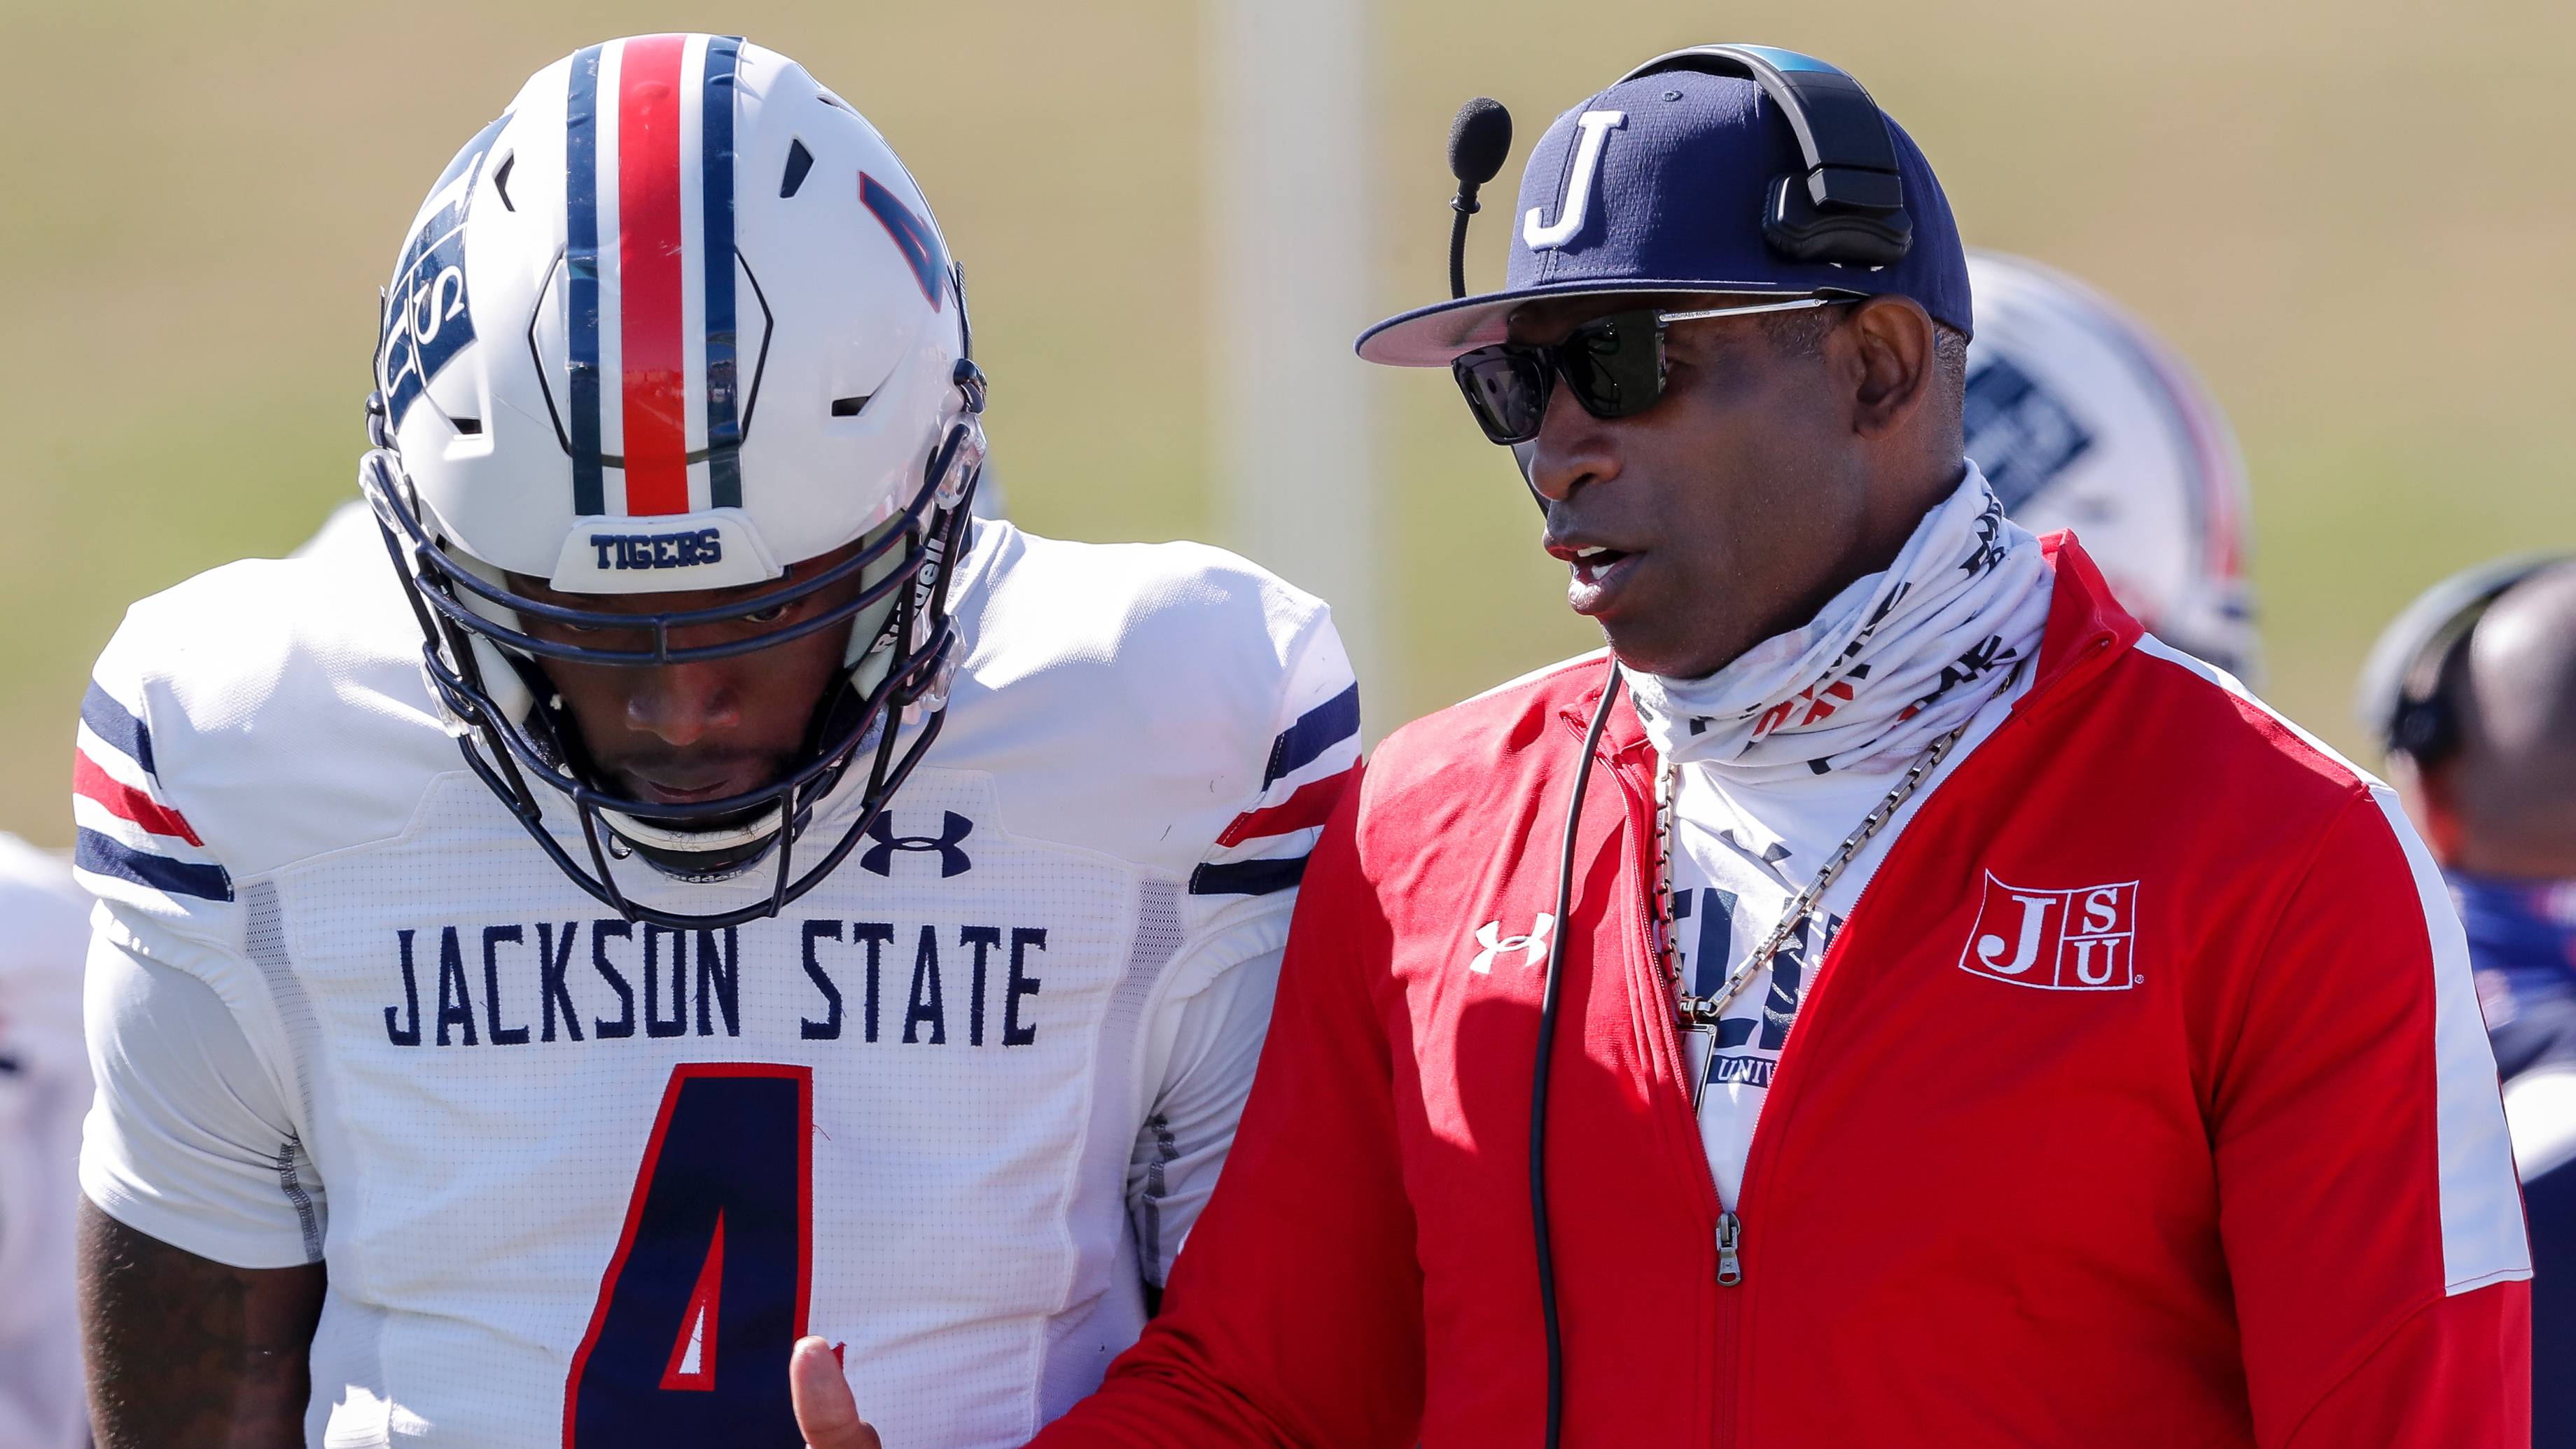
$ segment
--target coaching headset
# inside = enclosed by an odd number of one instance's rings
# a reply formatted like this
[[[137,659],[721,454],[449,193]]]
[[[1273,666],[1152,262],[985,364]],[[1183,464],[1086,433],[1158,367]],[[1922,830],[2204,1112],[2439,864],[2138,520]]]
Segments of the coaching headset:
[[[1788,121],[1800,150],[1800,168],[1773,178],[1761,214],[1761,232],[1771,250],[1786,260],[1876,269],[1901,261],[1912,244],[1913,222],[1905,207],[1900,163],[1883,113],[1857,80],[1828,63],[1795,51],[1759,45],[1708,45],[1669,52],[1625,73],[1614,85],[1665,72],[1693,72],[1754,81]],[[1481,210],[1476,192],[1498,173],[1508,153],[1512,132],[1510,114],[1499,102],[1479,96],[1460,108],[1449,137],[1449,166],[1459,183],[1449,251],[1449,273],[1453,299],[1465,296],[1464,245],[1469,219]],[[1526,482],[1531,477],[1534,443],[1520,443],[1510,448]]]
[[[1710,45],[1670,52],[1624,74],[1616,85],[1667,72],[1694,72],[1753,81],[1779,110],[1796,136],[1800,168],[1773,178],[1763,205],[1760,230],[1768,248],[1783,260],[1876,270],[1899,262],[1914,238],[1896,146],[1883,112],[1858,82],[1832,65],[1796,52],[1754,45]],[[1545,1130],[1553,1039],[1559,1003],[1559,955],[1570,930],[1563,925],[1549,935],[1530,1107],[1529,1186],[1546,1348],[1546,1446],[1555,1449],[1561,1437],[1563,1360],[1545,1190]],[[1452,298],[1464,297],[1463,250],[1468,219],[1479,210],[1476,190],[1498,172],[1510,147],[1509,115],[1499,103],[1479,97],[1461,109],[1451,129],[1449,164],[1459,183],[1450,249]],[[1622,686],[1616,661],[1584,737],[1566,815],[1555,888],[1553,920],[1568,922],[1580,809],[1602,733]],[[1527,480],[1534,443],[1513,448]]]
[[[2373,647],[2361,675],[2356,702],[2360,723],[2387,753],[2405,755],[2421,769],[2449,758],[2463,743],[2458,704],[2447,685],[2480,620],[2499,599],[2533,575],[2570,560],[2569,554],[2538,553],[2512,556],[2478,565],[2445,579],[2418,597],[2385,629]]]

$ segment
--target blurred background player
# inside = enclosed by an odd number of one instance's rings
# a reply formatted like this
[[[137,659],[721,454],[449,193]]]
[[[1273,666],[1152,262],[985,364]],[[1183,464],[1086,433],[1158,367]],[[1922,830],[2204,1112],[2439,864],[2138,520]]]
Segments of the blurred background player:
[[[2372,652],[2360,687],[2360,721],[2387,750],[2390,774],[2445,874],[2465,927],[2481,1006],[2497,1061],[2517,1166],[2523,1182],[2533,1256],[2534,1444],[2576,1445],[2576,973],[2576,558],[2526,555],[2473,567],[2429,589],[2389,626]]]
[[[91,1076],[81,1036],[81,966],[88,942],[88,903],[65,862],[10,835],[0,834],[0,1449],[70,1449],[88,1443],[74,1310],[73,1233],[80,1123],[91,1098]]]
[[[2250,539],[2246,471],[2227,419],[2192,369],[2133,316],[2081,282],[2029,259],[1973,250],[1968,256],[1975,320],[1964,411],[1967,456],[1978,462],[2011,518],[2036,534],[2073,529],[2123,605],[2162,640],[2250,681],[2259,673],[2259,645],[2246,570]]]

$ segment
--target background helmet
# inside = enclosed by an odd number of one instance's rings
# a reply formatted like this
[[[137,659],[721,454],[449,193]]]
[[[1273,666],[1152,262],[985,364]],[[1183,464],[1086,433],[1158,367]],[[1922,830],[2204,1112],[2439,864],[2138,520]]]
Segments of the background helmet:
[[[2257,672],[2260,654],[2246,569],[2250,535],[2245,468],[2225,416],[2188,365],[2124,311],[2080,282],[2026,259],[1989,252],[1969,253],[1975,322],[1965,398],[1965,454],[1979,464],[2012,518],[2034,532],[2073,528],[2123,605],[2160,638],[2243,677]]]
[[[790,59],[731,36],[639,36],[588,47],[543,70],[447,165],[410,228],[385,297],[362,482],[427,635],[426,665],[472,766],[575,881],[630,917],[705,926],[774,913],[843,858],[934,737],[954,651],[941,565],[961,548],[982,453],[983,380],[972,364],[961,284],[923,195],[877,131]],[[779,783],[724,800],[675,805],[628,798],[591,766],[536,657],[643,666],[744,653],[824,628],[847,631],[846,673],[819,708],[796,766]],[[546,605],[512,584],[518,574],[573,594],[645,594],[754,585],[864,538],[854,558],[723,609],[619,615]],[[773,884],[761,902],[717,915],[681,917],[635,903],[611,863],[638,855],[669,877],[721,880],[768,861]],[[691,646],[674,630],[747,617],[856,575],[866,583],[856,602],[728,643]],[[537,640],[520,627],[530,615],[651,637],[649,648],[612,650]],[[821,820],[841,833],[818,860],[796,861],[796,841]]]
[[[2356,712],[2363,729],[2386,754],[2405,754],[2420,767],[2431,767],[2452,756],[2464,741],[2455,674],[2477,625],[2487,611],[2526,580],[2572,560],[2563,553],[2525,553],[2487,561],[2442,579],[2415,599],[2383,629],[2367,657],[2357,684]]]

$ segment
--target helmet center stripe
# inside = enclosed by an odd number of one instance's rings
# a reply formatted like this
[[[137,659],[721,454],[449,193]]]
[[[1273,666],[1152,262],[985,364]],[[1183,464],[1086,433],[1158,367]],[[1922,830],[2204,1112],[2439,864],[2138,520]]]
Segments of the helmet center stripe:
[[[688,511],[681,206],[680,144],[682,96],[680,74],[686,36],[657,35],[625,41],[619,64],[618,181],[620,268],[620,339],[625,473],[628,513],[636,515],[674,514]]]

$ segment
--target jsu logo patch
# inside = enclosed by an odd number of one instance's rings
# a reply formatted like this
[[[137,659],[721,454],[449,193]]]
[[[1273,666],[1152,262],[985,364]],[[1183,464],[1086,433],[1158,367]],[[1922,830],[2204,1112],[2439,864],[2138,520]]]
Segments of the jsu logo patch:
[[[1474,929],[1474,941],[1481,949],[1470,961],[1468,969],[1476,974],[1491,974],[1496,957],[1519,954],[1524,968],[1533,968],[1545,963],[1555,921],[1551,913],[1537,913],[1530,932],[1506,937],[1501,934],[1502,921],[1486,922]]]
[[[2125,990],[2138,984],[2134,947],[2137,881],[2066,889],[2033,889],[2006,884],[1987,871],[1980,910],[1958,964],[1964,971],[2025,986],[2058,990]]]
[[[944,880],[972,869],[971,859],[960,846],[974,829],[971,819],[955,811],[944,811],[940,836],[897,837],[893,835],[890,813],[881,813],[869,823],[865,833],[876,842],[860,855],[861,868],[881,876],[890,876],[894,852],[937,852],[940,862],[940,875]]]

